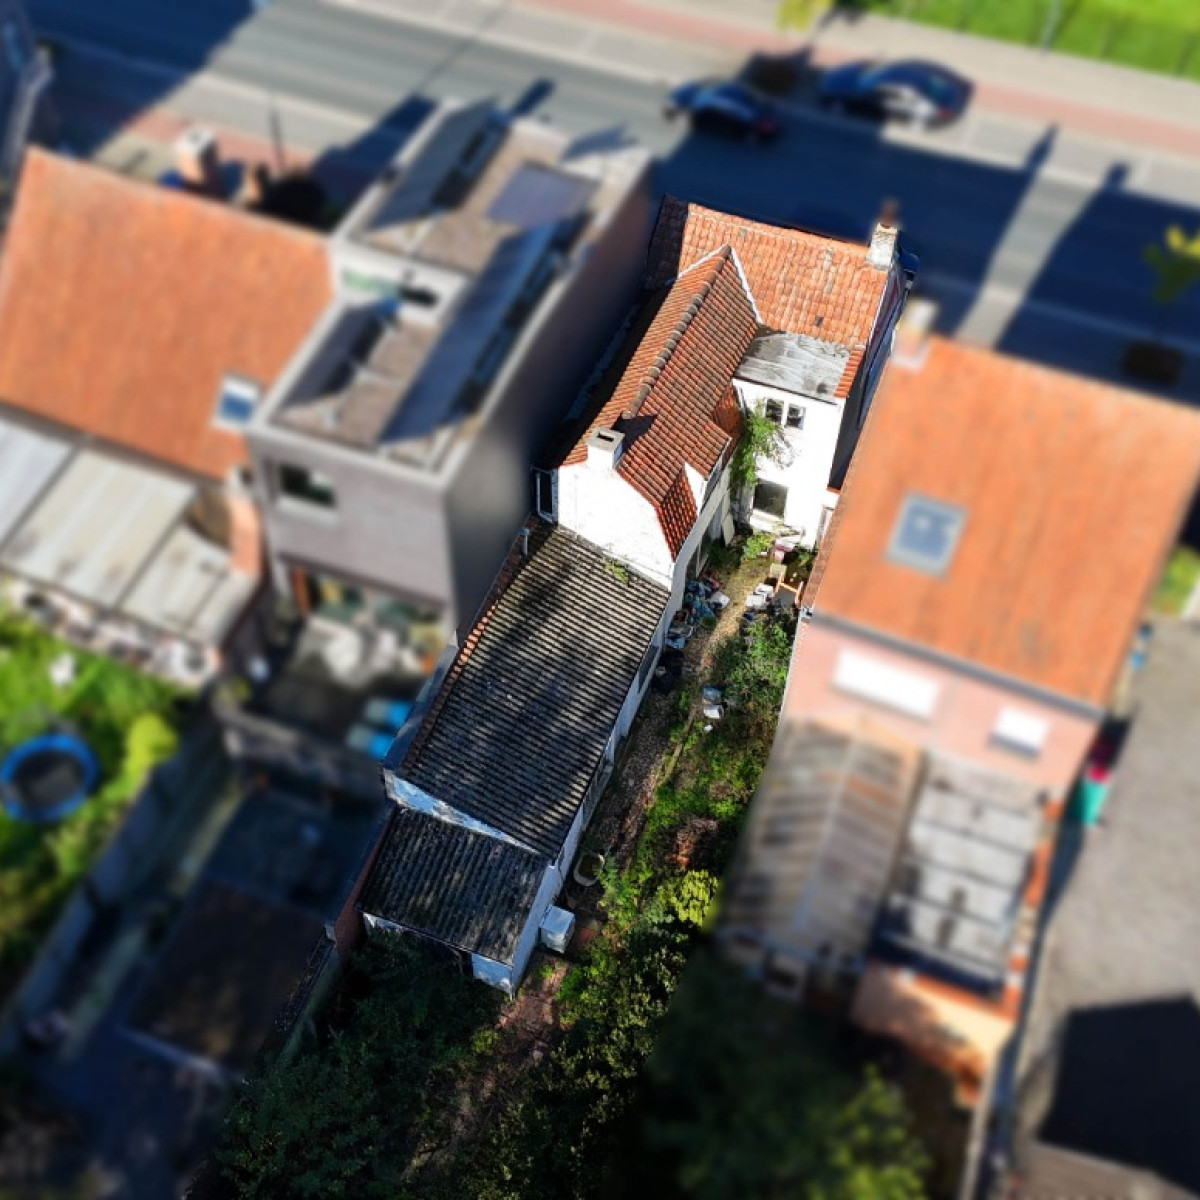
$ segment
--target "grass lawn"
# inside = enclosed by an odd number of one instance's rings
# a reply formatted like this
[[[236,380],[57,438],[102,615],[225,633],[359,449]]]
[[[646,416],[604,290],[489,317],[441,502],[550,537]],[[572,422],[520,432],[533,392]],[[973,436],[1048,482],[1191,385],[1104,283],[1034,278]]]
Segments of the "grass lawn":
[[[1152,606],[1155,611],[1170,615],[1180,615],[1195,586],[1200,579],[1200,552],[1186,546],[1179,546],[1172,554],[1154,595]]]
[[[1058,15],[1051,47],[1058,51],[1200,80],[1200,6],[1190,0],[976,0],[855,0],[852,6],[979,35],[1040,46],[1052,10]]]
[[[75,813],[52,827],[16,821],[0,810],[0,1003],[8,996],[73,888],[103,848],[151,766],[172,754],[177,741],[172,702],[178,690],[98,655],[78,651],[28,623],[0,610],[0,758],[23,740],[55,728],[77,732],[91,747],[100,763],[100,784],[92,797]],[[60,689],[50,680],[49,665],[66,650],[75,658],[75,680]]]

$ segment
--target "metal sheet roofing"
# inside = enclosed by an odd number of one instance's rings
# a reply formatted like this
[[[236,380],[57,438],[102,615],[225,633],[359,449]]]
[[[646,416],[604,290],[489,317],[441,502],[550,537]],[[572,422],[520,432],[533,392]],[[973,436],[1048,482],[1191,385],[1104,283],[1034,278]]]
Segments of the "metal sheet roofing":
[[[4,541],[71,453],[72,447],[66,442],[0,417],[0,544]]]
[[[619,579],[600,551],[561,529],[538,525],[530,535],[530,557],[518,560],[514,576],[466,640],[397,775],[433,797],[551,857],[557,854],[585,795],[668,600],[667,590],[630,572]]]
[[[206,540],[186,526],[179,526],[170,536],[147,565],[121,608],[124,613],[157,628],[206,645],[219,643],[238,616],[258,583],[255,577],[231,568],[229,551]]]
[[[363,911],[452,946],[509,965],[548,863],[545,856],[409,808],[397,806],[384,833],[383,843],[360,900]]]
[[[727,929],[751,933],[817,963],[832,953],[855,956],[866,950],[902,835],[920,753],[866,722],[817,724],[804,721],[782,724],[756,798],[727,891],[723,922]]]
[[[117,602],[192,499],[195,488],[179,479],[90,451],[80,451],[2,549],[0,561],[18,573],[63,589],[83,600],[107,607]]]

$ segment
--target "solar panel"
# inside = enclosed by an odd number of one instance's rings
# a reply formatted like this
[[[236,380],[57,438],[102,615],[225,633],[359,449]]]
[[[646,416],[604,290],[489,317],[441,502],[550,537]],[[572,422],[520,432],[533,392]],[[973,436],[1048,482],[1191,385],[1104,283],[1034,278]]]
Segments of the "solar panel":
[[[957,506],[916,494],[911,494],[906,497],[890,541],[887,557],[891,561],[933,574],[941,574],[949,564],[965,521],[965,512]]]
[[[514,172],[488,209],[488,217],[527,230],[577,217],[584,210],[594,188],[593,182],[546,166],[526,163]]]

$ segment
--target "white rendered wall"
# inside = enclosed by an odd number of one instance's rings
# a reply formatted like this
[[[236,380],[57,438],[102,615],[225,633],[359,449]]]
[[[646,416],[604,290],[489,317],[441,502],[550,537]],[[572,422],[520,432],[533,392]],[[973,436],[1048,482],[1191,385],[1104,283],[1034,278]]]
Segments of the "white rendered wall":
[[[776,483],[789,489],[782,524],[801,533],[801,544],[811,547],[817,537],[829,482],[843,414],[843,401],[800,396],[777,388],[750,381],[736,380],[735,384],[741,404],[761,414],[766,399],[778,400],[785,408],[789,404],[799,404],[806,409],[803,430],[782,429],[789,453],[782,464],[766,458],[758,460],[757,469],[760,480]],[[775,519],[764,515],[760,518],[752,518],[752,524],[766,528],[774,526]]]
[[[646,577],[669,587],[672,582],[674,565],[654,507],[614,470],[586,462],[561,466],[558,473],[558,519],[561,526],[576,533],[603,551],[628,564]]]

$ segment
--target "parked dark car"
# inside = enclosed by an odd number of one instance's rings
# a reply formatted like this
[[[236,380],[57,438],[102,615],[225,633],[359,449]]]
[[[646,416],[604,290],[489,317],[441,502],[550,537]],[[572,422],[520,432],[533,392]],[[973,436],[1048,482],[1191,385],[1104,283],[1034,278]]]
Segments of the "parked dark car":
[[[818,94],[820,104],[831,111],[853,113],[879,119],[897,119],[928,128],[946,124],[958,118],[965,109],[971,93],[971,84],[939,65],[916,61],[899,61],[885,64],[870,62],[855,63],[827,71],[822,80]]]
[[[665,106],[665,115],[670,119],[681,113],[687,113],[694,129],[735,135],[754,141],[769,140],[778,134],[781,126],[777,107],[769,100],[746,85],[732,81],[724,82],[711,80],[684,84],[670,93]]]

